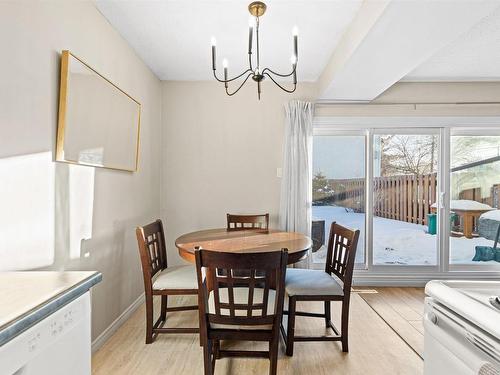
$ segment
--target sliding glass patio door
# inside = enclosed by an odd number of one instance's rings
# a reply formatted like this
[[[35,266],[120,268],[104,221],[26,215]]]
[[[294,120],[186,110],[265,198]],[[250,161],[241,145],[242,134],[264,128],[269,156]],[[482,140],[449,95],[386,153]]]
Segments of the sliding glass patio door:
[[[419,271],[437,270],[439,261],[438,246],[440,231],[436,205],[439,182],[439,162],[440,144],[439,129],[377,129],[349,130],[315,129],[313,144],[312,212],[313,266],[321,269],[324,265],[330,224],[335,222],[350,228],[360,229],[355,268],[391,272],[410,268]]]
[[[371,267],[388,266],[437,267],[439,259],[438,249],[439,235],[437,200],[439,181],[438,159],[440,150],[439,129],[395,129],[385,130],[372,130],[372,151],[371,186],[372,202],[370,215],[371,235]]]
[[[500,232],[500,131],[489,129],[452,129],[450,138],[449,197],[447,210],[450,220],[449,237],[449,270],[480,271],[500,271],[500,250],[494,250],[495,243]]]
[[[330,223],[335,222],[350,228],[356,228],[361,231],[356,255],[356,268],[365,268],[366,259],[365,254],[365,231],[366,213],[365,209],[366,203],[365,195],[366,161],[366,136],[364,132],[339,132],[322,134],[318,132],[314,137],[313,143],[312,216],[313,264],[316,268],[323,268],[326,258],[326,247],[329,236]]]
[[[460,275],[467,277],[483,277],[500,272],[500,152],[500,127],[492,125],[488,127],[470,127],[445,124],[439,127],[386,127],[369,128],[365,124],[345,126],[321,123],[314,131],[313,154],[313,238],[315,245],[313,256],[315,268],[323,268],[329,226],[333,220],[348,227],[360,229],[361,235],[358,245],[355,268],[366,270],[368,274],[384,277],[402,276],[422,280],[447,274]]]

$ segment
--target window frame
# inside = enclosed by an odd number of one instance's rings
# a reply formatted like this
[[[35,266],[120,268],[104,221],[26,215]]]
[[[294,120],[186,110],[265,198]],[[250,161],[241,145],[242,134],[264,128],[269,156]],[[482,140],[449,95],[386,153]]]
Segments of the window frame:
[[[365,245],[365,267],[355,267],[355,277],[365,285],[420,285],[431,279],[455,278],[470,279],[488,279],[492,277],[500,277],[500,267],[496,265],[472,265],[468,264],[460,265],[450,264],[450,230],[447,220],[441,219],[449,217],[450,177],[450,152],[451,136],[456,135],[500,135],[500,117],[406,117],[381,117],[315,117],[313,121],[313,136],[328,135],[365,135],[365,141]],[[373,135],[392,133],[401,134],[435,134],[439,136],[438,165],[438,181],[437,194],[438,212],[437,266],[386,265],[373,265],[373,194],[372,190],[373,172]],[[313,268],[324,268],[323,264],[315,263]]]

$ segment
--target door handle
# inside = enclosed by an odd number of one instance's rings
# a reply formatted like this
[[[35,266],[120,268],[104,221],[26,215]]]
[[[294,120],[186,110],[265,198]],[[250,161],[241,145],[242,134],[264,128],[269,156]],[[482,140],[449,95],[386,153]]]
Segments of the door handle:
[[[445,192],[440,192],[439,197],[439,208],[442,209],[445,207]]]

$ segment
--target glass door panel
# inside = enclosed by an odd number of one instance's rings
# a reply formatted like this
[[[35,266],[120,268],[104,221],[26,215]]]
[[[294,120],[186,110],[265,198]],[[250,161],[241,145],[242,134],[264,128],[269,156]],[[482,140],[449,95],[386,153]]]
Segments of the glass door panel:
[[[438,164],[439,136],[432,134],[392,133],[388,134],[375,134],[373,138],[373,227],[372,231],[373,241],[373,265],[436,266],[438,257],[437,218],[435,206],[436,201],[438,180],[437,174]]]
[[[462,135],[452,135],[450,147],[450,242],[450,265],[463,265],[483,267],[488,265],[500,267],[500,250],[493,250],[494,243],[500,226],[500,136]]]
[[[352,229],[360,229],[360,235],[356,256],[356,264],[365,264],[365,135],[315,135],[313,141],[313,177],[312,184],[313,194],[312,213],[313,263],[324,263],[326,259],[326,246],[328,239],[330,226],[333,221]]]

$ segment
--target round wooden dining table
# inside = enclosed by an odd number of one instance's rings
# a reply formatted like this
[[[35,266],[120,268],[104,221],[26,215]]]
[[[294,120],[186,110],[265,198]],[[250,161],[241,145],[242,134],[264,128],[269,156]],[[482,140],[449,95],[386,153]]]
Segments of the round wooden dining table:
[[[288,249],[288,264],[296,263],[306,256],[308,251],[312,246],[312,240],[308,237],[300,233],[275,230],[236,230],[228,231],[226,228],[197,231],[180,236],[175,242],[177,248],[181,257],[191,263],[195,263],[195,248],[199,247],[203,249],[215,251],[237,253],[247,253],[277,251],[284,248]]]

